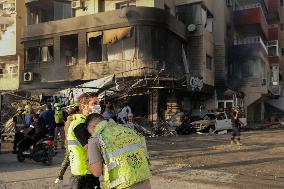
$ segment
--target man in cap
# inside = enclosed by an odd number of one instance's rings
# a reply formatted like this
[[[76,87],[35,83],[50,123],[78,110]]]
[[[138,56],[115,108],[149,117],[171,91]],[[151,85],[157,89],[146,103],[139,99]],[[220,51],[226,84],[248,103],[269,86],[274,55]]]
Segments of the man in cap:
[[[25,118],[24,113],[23,115],[24,109],[22,107],[18,107],[17,112],[17,113],[13,118],[13,126],[15,130],[15,135],[13,147],[13,153],[17,153],[17,145],[23,137],[24,133],[23,135],[23,131],[25,128]]]

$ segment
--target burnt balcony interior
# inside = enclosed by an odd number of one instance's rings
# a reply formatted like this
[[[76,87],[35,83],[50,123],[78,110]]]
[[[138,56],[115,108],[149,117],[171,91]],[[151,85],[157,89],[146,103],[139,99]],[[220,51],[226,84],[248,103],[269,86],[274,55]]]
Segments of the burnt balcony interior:
[[[66,66],[71,66],[77,63],[78,57],[78,35],[76,34],[74,34],[72,35],[61,36],[60,39],[60,51],[61,51],[60,56],[60,60],[63,64],[64,62]]]
[[[63,65],[68,66],[80,67],[88,69],[85,65],[90,65],[92,69],[95,69],[97,63],[111,63],[115,62],[119,65],[121,64],[126,65],[121,67],[115,66],[118,73],[131,71],[133,69],[150,69],[153,73],[157,70],[164,70],[159,74],[166,76],[175,76],[177,79],[183,77],[184,71],[184,66],[182,58],[182,45],[186,45],[182,39],[167,29],[158,27],[138,25],[140,26],[135,26],[119,28],[101,31],[95,31],[91,32],[87,31],[79,34],[65,35],[60,36],[60,48],[54,45],[54,49],[60,49],[60,52],[53,53],[53,46],[49,46],[47,49],[47,57],[51,56],[52,60],[56,60],[55,64],[51,66],[56,70]],[[26,47],[27,57],[26,61],[29,63],[42,62],[43,60],[43,50],[45,46],[37,47]],[[26,71],[33,71],[41,73],[40,67],[31,65],[26,67]],[[40,44],[45,44],[44,39],[40,40],[37,40],[33,43]],[[28,45],[27,41],[24,45]],[[86,48],[81,48],[85,45]]]
[[[53,62],[54,60],[54,52],[52,44],[47,46],[42,46],[30,47],[26,48],[26,64],[31,64],[38,63],[43,62],[41,63],[48,62]]]

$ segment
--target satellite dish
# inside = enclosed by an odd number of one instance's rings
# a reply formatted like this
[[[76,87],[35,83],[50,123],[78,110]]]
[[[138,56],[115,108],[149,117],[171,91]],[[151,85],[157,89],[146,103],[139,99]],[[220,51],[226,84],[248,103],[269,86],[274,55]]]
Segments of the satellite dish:
[[[188,24],[187,30],[190,32],[192,32],[196,30],[196,25],[192,24],[190,24],[189,26]]]

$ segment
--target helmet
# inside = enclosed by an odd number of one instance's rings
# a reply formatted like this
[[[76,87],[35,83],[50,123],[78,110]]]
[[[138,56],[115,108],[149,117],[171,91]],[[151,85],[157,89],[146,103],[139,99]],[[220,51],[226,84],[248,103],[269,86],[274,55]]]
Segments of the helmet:
[[[24,109],[27,110],[29,110],[31,108],[30,105],[25,105]]]
[[[59,103],[55,103],[54,106],[55,107],[60,107],[60,104]]]

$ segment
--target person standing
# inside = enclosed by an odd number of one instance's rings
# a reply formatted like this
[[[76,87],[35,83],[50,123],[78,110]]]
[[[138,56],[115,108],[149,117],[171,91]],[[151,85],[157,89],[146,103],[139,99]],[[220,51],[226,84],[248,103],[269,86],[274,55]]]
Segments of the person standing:
[[[55,184],[60,183],[58,182],[63,181],[63,177],[70,163],[69,159],[68,142],[65,137],[65,154],[64,159],[62,163],[57,177],[55,181]],[[67,110],[68,116],[66,121],[65,124],[64,129],[65,135],[66,137],[68,133],[68,129],[70,125],[73,120],[73,117],[74,115],[79,113],[79,107],[77,106],[73,107],[75,108],[69,107]]]
[[[231,119],[232,127],[232,131],[231,144],[232,146],[235,142],[235,137],[236,139],[236,141],[237,145],[241,145],[240,139],[240,135],[241,123],[239,119],[240,109],[238,106],[234,108],[232,114]]]
[[[138,135],[131,129],[119,124],[115,124],[104,119],[104,117],[99,114],[92,114],[88,116],[86,123],[89,133],[93,135],[88,142],[88,154],[89,168],[92,174],[97,177],[102,177],[101,182],[102,189],[116,188],[141,189],[151,189],[150,181],[151,173],[149,166],[149,160],[147,156],[147,149],[145,139],[144,137]]]
[[[15,134],[13,146],[13,150],[12,153],[17,153],[17,145],[22,139],[24,135],[23,132],[25,128],[25,118],[24,113],[23,115],[24,109],[21,107],[20,106],[17,110],[17,114],[13,117],[13,126],[15,130]]]
[[[94,112],[101,113],[101,108],[99,102],[98,95],[95,93],[89,92],[81,95],[78,99],[79,108],[81,113],[74,115],[73,120],[68,128],[67,137],[70,164],[72,177],[71,178],[71,189],[86,189],[95,188],[99,189],[100,185],[99,178],[92,175],[88,168],[87,159],[87,148],[88,140],[91,136],[88,132],[86,125],[86,117],[90,114]]]
[[[55,129],[55,148],[57,148],[59,141],[61,144],[61,149],[65,148],[64,147],[65,136],[64,129],[64,124],[66,120],[66,114],[62,108],[61,107],[59,103],[55,103],[54,105],[55,109],[54,111]],[[60,138],[59,136],[60,134]]]
[[[52,110],[52,106],[49,102],[49,104],[47,104],[46,110],[40,113],[40,122],[44,124],[45,125],[47,129],[49,134],[51,134],[54,138],[54,112]]]
[[[25,116],[25,127],[27,128],[31,127],[30,126],[33,122],[33,117],[35,113],[34,112],[34,111],[30,106],[26,105],[25,108],[25,113],[26,111]]]

